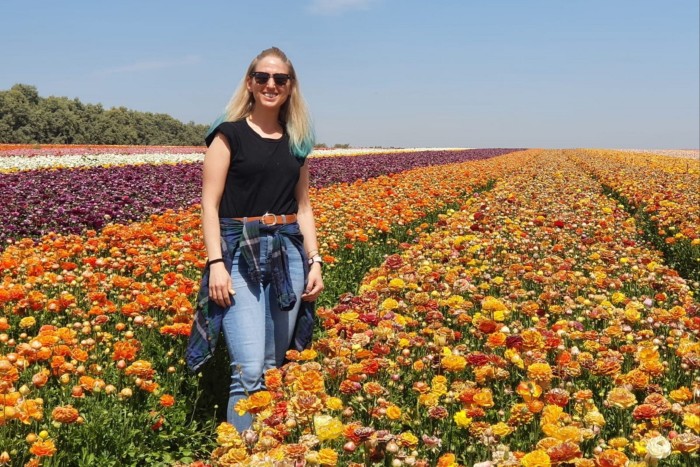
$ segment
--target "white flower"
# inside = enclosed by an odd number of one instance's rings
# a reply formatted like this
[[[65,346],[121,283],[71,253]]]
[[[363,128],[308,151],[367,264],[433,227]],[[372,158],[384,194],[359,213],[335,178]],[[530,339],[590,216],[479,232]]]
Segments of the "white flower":
[[[648,440],[646,446],[647,452],[649,456],[655,459],[663,459],[667,457],[671,454],[672,450],[671,443],[663,436],[658,436]]]

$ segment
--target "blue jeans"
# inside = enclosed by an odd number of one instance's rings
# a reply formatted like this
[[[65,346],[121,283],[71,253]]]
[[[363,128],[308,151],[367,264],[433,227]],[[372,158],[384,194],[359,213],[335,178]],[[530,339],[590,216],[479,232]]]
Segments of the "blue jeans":
[[[304,269],[303,260],[299,251],[289,239],[283,237],[289,262],[289,271],[297,301],[293,309],[289,311],[280,311],[271,279],[270,256],[272,249],[272,234],[260,232],[260,253],[261,283],[253,283],[250,277],[247,264],[240,254],[240,248],[234,255],[231,276],[235,293],[231,306],[225,310],[222,322],[222,328],[230,358],[232,373],[227,414],[227,420],[240,432],[252,426],[252,415],[247,413],[240,417],[235,410],[235,404],[255,392],[264,389],[264,372],[269,369],[281,366],[291,343],[304,286]]]

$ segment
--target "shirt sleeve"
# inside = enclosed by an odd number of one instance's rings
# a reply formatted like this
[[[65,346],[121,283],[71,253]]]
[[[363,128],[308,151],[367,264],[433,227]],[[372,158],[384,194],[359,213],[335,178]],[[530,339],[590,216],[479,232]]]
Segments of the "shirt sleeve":
[[[235,133],[233,125],[229,122],[224,122],[220,124],[206,136],[205,140],[207,148],[211,145],[216,135],[220,132],[225,137],[229,145],[232,155],[238,151],[239,143],[239,139]]]

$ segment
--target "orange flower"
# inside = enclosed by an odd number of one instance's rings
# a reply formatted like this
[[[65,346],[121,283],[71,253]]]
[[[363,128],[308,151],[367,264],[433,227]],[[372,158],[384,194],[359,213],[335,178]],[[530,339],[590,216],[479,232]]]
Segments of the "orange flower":
[[[0,394],[0,406],[9,406],[11,407],[16,405],[21,396],[21,392],[10,392],[12,393]]]
[[[0,382],[4,382],[12,384],[19,379],[19,373],[17,369],[8,359],[4,358],[0,358]]]
[[[138,360],[126,368],[125,374],[130,375],[137,376],[146,379],[151,379],[155,374],[155,370],[152,369],[150,362],[143,360]]]
[[[74,423],[78,419],[79,415],[78,410],[73,407],[69,405],[67,406],[60,406],[55,408],[52,412],[52,419],[60,423],[67,424]]]
[[[29,451],[34,455],[38,457],[48,457],[52,456],[56,451],[55,445],[52,440],[48,439],[44,440],[43,439],[39,439],[33,443]]]
[[[248,411],[251,413],[258,413],[268,407],[272,401],[272,394],[268,391],[259,391],[250,395],[247,400]]]
[[[606,400],[611,406],[617,408],[626,409],[634,406],[637,402],[635,395],[628,390],[624,388],[620,387],[616,387],[611,390],[608,394]]]
[[[384,393],[385,391],[384,387],[380,384],[374,381],[370,381],[363,386],[364,392],[368,395],[372,397],[377,397]]]
[[[486,388],[487,389],[483,389],[474,396],[474,402],[482,407],[489,408],[494,406],[494,403],[492,393],[490,389]]]
[[[175,399],[172,395],[168,394],[163,394],[160,398],[160,405],[163,407],[172,407],[175,403]]]
[[[490,347],[501,347],[505,344],[507,336],[501,332],[496,332],[489,335],[487,339],[487,345]]]
[[[539,398],[542,393],[542,389],[539,385],[534,382],[530,381],[525,381],[518,384],[516,391],[526,402],[534,398]]]
[[[323,408],[323,403],[314,393],[302,390],[296,393],[291,399],[289,405],[290,409],[296,414],[302,416],[309,416],[314,414]]]
[[[459,464],[456,463],[456,457],[453,453],[449,453],[442,455],[438,460],[437,467],[455,467]]]
[[[19,409],[17,416],[23,423],[27,424],[31,423],[31,419],[37,420],[41,420],[43,417],[43,401],[40,399],[26,399],[20,404]]]
[[[314,392],[324,392],[324,381],[323,377],[320,372],[314,370],[310,370],[303,373],[301,375],[294,383],[295,388],[299,390],[304,390]]]
[[[600,455],[596,456],[596,462],[599,467],[625,467],[629,461],[628,457],[620,451],[612,449],[608,449],[603,451]]]
[[[549,455],[551,462],[557,465],[566,462],[570,462],[572,459],[581,457],[582,453],[578,444],[568,441],[553,446],[547,449],[547,454]]]
[[[131,361],[135,359],[138,352],[140,348],[138,341],[132,340],[130,341],[119,341],[114,343],[112,359],[115,361],[122,360]]]
[[[632,414],[633,418],[637,420],[648,420],[660,416],[658,409],[654,405],[648,404],[642,404],[634,408]]]
[[[265,374],[265,386],[268,390],[272,391],[276,391],[282,387],[282,372],[276,368],[272,368],[274,369],[267,370]]]

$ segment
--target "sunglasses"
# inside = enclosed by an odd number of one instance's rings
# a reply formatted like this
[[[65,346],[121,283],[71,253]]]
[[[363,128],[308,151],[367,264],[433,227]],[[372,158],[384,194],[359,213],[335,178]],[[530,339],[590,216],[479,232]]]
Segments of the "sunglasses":
[[[275,85],[281,86],[285,86],[292,77],[288,74],[280,73],[271,74],[267,72],[260,72],[254,71],[250,73],[250,77],[254,78],[255,82],[260,85],[267,84],[272,75]]]

